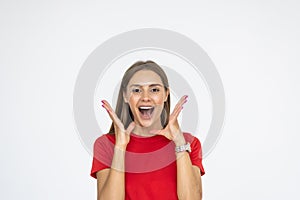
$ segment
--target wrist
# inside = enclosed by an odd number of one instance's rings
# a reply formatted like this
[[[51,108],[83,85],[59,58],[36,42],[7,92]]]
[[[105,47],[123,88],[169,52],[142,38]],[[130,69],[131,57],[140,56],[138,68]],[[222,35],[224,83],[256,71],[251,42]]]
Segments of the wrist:
[[[181,146],[186,144],[186,141],[184,137],[182,132],[179,134],[178,134],[176,138],[174,138],[173,142],[174,142],[176,146]]]
[[[114,148],[118,150],[125,151],[126,151],[127,145],[125,145],[115,144]]]

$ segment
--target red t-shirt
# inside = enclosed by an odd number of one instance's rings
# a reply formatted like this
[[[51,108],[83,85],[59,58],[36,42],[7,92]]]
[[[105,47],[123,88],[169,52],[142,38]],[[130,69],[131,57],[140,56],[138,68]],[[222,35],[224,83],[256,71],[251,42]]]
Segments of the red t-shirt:
[[[175,144],[163,136],[143,137],[138,136],[132,133],[130,136],[130,141],[127,146],[126,150],[125,159],[125,199],[128,200],[157,200],[164,199],[173,200],[178,199],[177,194],[177,182],[176,178],[177,174],[175,148]],[[96,178],[96,172],[106,168],[110,168],[114,151],[115,138],[113,134],[105,134],[97,139],[94,144],[94,154],[91,172],[92,177]],[[202,177],[205,173],[202,163],[202,154],[200,141],[195,137],[188,133],[184,133],[185,140],[191,144],[192,152],[189,154],[192,164],[199,167]]]

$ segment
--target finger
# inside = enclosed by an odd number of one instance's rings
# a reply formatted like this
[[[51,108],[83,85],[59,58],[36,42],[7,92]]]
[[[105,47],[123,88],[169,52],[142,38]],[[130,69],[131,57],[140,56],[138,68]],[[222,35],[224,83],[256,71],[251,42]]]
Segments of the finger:
[[[179,107],[173,110],[175,111],[172,112],[172,116],[170,118],[173,120],[178,118],[176,117],[178,117],[180,113],[183,108],[182,106],[180,107]]]
[[[187,98],[188,96],[186,95],[184,96],[179,100],[174,109],[171,115],[173,116],[171,116],[173,120],[177,118],[178,117],[180,113],[183,108],[183,105],[187,102]]]
[[[187,100],[187,95],[185,95],[181,97],[177,103],[174,109],[174,111],[180,110],[182,106]]]
[[[113,111],[113,109],[110,105],[106,100],[103,100],[101,101],[103,105],[102,106],[109,112]]]
[[[126,133],[129,134],[131,133],[135,126],[135,123],[133,122],[131,122],[127,128]]]
[[[113,117],[114,119],[113,112],[114,112],[111,107],[107,102],[103,101],[100,101],[103,103],[102,106],[108,113],[111,119],[114,120]]]
[[[116,115],[113,109],[107,101],[103,100],[100,102],[104,103],[102,105],[102,107],[106,109],[106,111],[111,115],[109,116],[115,117]]]
[[[113,122],[117,127],[123,130],[124,130],[124,128],[123,124],[118,117],[108,102],[104,100],[100,101],[103,103],[102,107],[105,108]]]

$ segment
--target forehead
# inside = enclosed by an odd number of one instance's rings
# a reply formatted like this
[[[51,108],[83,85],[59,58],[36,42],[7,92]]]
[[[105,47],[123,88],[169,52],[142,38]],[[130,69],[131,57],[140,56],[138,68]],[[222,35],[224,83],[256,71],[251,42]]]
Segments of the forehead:
[[[158,83],[162,85],[163,85],[162,81],[159,75],[152,71],[148,70],[141,70],[137,72],[132,76],[132,77],[129,82],[128,85],[129,86],[133,84],[137,84],[142,85],[149,84]]]

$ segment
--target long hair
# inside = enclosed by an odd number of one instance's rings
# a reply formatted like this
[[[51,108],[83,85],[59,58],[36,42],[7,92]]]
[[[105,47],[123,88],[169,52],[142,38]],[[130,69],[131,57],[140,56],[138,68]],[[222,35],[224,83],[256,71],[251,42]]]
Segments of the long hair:
[[[116,107],[115,112],[123,124],[126,129],[133,120],[134,122],[134,117],[128,103],[127,104],[124,100],[123,93],[126,92],[126,89],[129,82],[133,75],[137,72],[141,70],[149,70],[155,72],[161,79],[166,92],[168,90],[169,86],[168,80],[166,75],[162,68],[157,64],[154,62],[150,60],[146,61],[139,61],[135,62],[132,66],[128,68],[123,77],[121,83]],[[169,92],[167,99],[168,100],[164,102],[164,107],[161,114],[161,123],[164,129],[166,127],[169,120],[170,110],[170,94]],[[110,128],[109,133],[113,134],[115,132],[114,128],[114,124],[112,123]]]

